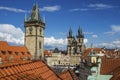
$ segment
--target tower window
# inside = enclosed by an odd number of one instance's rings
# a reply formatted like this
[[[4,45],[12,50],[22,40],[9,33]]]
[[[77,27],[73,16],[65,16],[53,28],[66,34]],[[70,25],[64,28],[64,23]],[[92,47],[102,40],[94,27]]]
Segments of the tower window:
[[[41,40],[39,43],[39,47],[41,50]]]
[[[29,29],[30,34],[32,34],[32,30],[33,30],[31,26]]]
[[[40,36],[42,32],[42,31],[41,27],[40,30],[39,29],[40,32]]]

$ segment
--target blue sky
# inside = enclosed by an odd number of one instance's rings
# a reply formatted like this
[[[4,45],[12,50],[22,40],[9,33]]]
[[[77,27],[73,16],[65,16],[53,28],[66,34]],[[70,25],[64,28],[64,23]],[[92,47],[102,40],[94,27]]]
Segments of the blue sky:
[[[105,46],[109,48],[116,48],[116,47],[120,48],[120,1],[118,0],[28,0],[1,0],[0,3],[0,40],[3,40],[15,45],[23,45],[24,43],[24,16],[26,13],[27,17],[28,18],[29,18],[30,12],[32,9],[34,3],[37,2],[40,10],[40,14],[41,18],[42,18],[46,17],[46,21],[45,38],[45,46],[48,48],[53,48],[57,47],[60,49],[64,49],[66,48],[67,40],[67,35],[70,27],[72,28],[74,35],[75,36],[76,36],[79,26],[81,27],[83,32],[84,32],[85,38],[85,43],[88,48],[92,42],[93,43],[95,47],[101,47]]]

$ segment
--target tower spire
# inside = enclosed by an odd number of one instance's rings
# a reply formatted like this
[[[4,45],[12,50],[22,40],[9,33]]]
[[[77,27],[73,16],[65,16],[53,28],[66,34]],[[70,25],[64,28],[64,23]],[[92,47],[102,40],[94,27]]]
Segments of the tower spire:
[[[38,6],[37,2],[36,2],[33,7],[32,12],[31,10],[30,21],[40,21],[40,15]]]
[[[69,34],[68,37],[73,37],[72,30],[70,26]]]
[[[82,32],[82,28],[81,30],[80,25],[78,29],[78,33],[77,37],[82,38],[84,38],[84,36]]]

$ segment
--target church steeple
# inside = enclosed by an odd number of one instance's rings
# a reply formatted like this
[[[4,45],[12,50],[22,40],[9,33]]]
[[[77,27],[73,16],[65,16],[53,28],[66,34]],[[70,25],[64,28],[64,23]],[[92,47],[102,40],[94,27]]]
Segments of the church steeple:
[[[38,5],[36,2],[35,5],[34,4],[33,8],[31,12],[30,19],[29,21],[40,21],[40,15]]]
[[[68,37],[73,37],[73,35],[71,27],[70,28],[69,32]]]
[[[78,33],[77,37],[82,38],[84,38],[84,36],[82,32],[82,30],[79,26]]]

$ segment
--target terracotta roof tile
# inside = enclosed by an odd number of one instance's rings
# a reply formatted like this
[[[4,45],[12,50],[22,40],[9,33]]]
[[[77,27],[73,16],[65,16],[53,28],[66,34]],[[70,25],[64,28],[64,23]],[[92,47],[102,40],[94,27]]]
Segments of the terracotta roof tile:
[[[102,74],[110,74],[108,73],[113,72],[113,70],[119,67],[120,65],[120,64],[117,63],[120,63],[120,59],[112,59],[102,58],[102,62],[100,72]]]
[[[79,80],[78,76],[76,75],[72,69],[68,69],[68,70],[60,74],[60,77],[64,80]]]
[[[34,61],[36,62],[32,61],[32,62],[30,61],[26,62],[28,61],[23,61],[23,62],[22,61],[18,62],[18,64],[12,65],[12,62],[11,65],[3,66],[0,68],[0,72],[1,78],[5,78],[9,80],[9,79],[13,80],[18,79],[23,80],[27,80],[31,79],[32,80],[32,78],[38,80],[42,80],[40,79],[44,80],[48,80],[46,79],[51,80],[61,80],[61,79],[48,65],[42,61],[36,61],[38,62]]]

